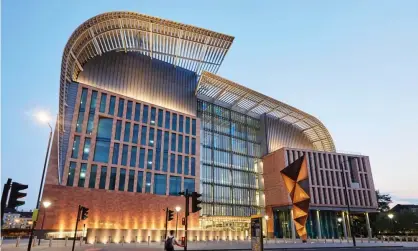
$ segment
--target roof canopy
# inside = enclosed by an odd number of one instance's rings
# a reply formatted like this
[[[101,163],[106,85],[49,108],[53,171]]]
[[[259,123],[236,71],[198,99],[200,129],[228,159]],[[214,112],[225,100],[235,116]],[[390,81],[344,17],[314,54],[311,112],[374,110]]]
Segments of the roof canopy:
[[[211,73],[207,72],[203,72],[200,78],[196,91],[196,96],[201,99],[229,108],[236,111],[244,113],[257,118],[264,114],[277,118],[298,128],[302,133],[306,135],[313,145],[316,150],[328,151],[335,152],[335,147],[331,135],[322,123],[315,117],[286,104],[233,82]]]

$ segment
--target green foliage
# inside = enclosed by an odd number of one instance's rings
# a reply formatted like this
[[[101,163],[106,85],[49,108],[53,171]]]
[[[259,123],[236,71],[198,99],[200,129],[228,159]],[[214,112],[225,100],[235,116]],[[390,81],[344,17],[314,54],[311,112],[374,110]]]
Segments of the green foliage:
[[[389,209],[389,203],[391,203],[392,202],[391,197],[389,194],[382,194],[378,191],[380,190],[376,190],[376,195],[378,204],[378,208],[379,212],[387,212]]]

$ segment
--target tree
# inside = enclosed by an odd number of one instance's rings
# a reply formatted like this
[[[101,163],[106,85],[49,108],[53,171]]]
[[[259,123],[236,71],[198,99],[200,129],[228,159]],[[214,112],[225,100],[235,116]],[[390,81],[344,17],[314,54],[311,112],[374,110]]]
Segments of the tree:
[[[380,190],[376,190],[376,195],[378,204],[378,208],[379,212],[387,212],[389,209],[389,203],[391,203],[392,202],[391,197],[389,194],[382,194],[378,191]]]

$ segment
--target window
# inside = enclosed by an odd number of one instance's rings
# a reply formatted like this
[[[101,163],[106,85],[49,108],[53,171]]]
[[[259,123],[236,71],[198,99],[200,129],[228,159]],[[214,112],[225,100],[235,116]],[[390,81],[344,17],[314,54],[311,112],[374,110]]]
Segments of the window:
[[[165,116],[165,127],[166,129],[170,129],[170,112],[166,111]]]
[[[115,96],[111,96],[110,100],[109,109],[109,115],[114,115],[115,105],[116,101],[116,97]]]
[[[171,135],[171,151],[176,151],[176,135],[177,134],[173,133]]]
[[[185,175],[189,175],[189,158],[190,157],[186,156],[184,158],[184,173]]]
[[[138,122],[139,122],[140,116],[140,111],[141,113],[140,109],[141,109],[140,105],[141,107],[140,103],[136,103],[135,106],[135,111],[134,120]]]
[[[76,159],[77,157],[78,159],[79,146],[80,140],[80,136],[75,136],[74,139],[72,151],[72,153],[71,157]]]
[[[153,157],[153,151],[152,149],[148,149],[147,160],[147,169],[151,170],[152,169]]]
[[[173,128],[170,128],[174,131],[178,130],[177,129],[177,114],[173,114],[172,117],[172,123],[171,127]]]
[[[122,168],[120,169],[119,178],[119,189],[117,190],[121,191],[124,191],[125,187],[126,171],[127,170]]]
[[[180,133],[178,136],[178,147],[177,151],[179,152],[183,152],[183,137]]]
[[[89,186],[87,187],[91,188],[95,188],[95,185],[97,173],[97,165],[93,164],[92,166],[91,164],[91,168],[89,180]]]
[[[83,121],[84,117],[84,111],[82,112],[83,111],[79,111],[78,117],[77,120],[76,128],[76,132],[81,132],[82,130]]]
[[[191,149],[191,153],[192,155],[196,155],[196,139],[194,138],[192,138]]]
[[[144,148],[140,148],[139,164],[139,168],[140,168],[144,169],[145,167],[145,150]]]
[[[160,174],[154,174],[154,194],[163,195],[167,194],[166,193],[166,182],[167,180],[166,175]]]
[[[157,149],[161,149],[162,139],[162,132],[161,130],[157,130],[157,136],[156,147]]]
[[[178,196],[179,196],[179,192],[181,192],[181,177],[179,176],[170,176],[169,193],[169,195]]]
[[[94,118],[96,106],[97,101],[97,97],[98,93],[97,91],[93,91],[92,93],[90,105],[89,114],[87,125],[86,133],[89,134],[91,134],[93,130],[94,124]]]
[[[86,163],[82,163],[81,166],[80,170],[78,183],[78,187],[84,187],[86,175],[87,169],[87,165]]]
[[[150,123],[153,125],[155,125],[156,115],[156,108],[152,107],[151,110],[151,119]]]
[[[189,175],[195,176],[195,165],[196,167],[195,158],[193,157],[191,157],[191,174]]]
[[[168,152],[169,148],[169,132],[165,131],[164,134],[164,151],[167,152]]]
[[[148,172],[146,174],[146,180],[145,189],[145,193],[150,193],[151,191],[151,176],[152,174]]]
[[[116,140],[120,140],[121,135],[122,121],[120,120],[118,120],[116,124],[115,139]]]
[[[163,154],[163,166],[162,171],[167,172],[168,168],[168,154],[169,153],[165,152]]]
[[[123,144],[122,155],[121,165],[125,166],[127,165],[128,151],[128,145],[124,145]]]
[[[132,146],[131,150],[130,165],[132,167],[136,167],[136,162],[137,148],[136,146]]]
[[[84,146],[83,151],[82,159],[84,160],[88,160],[90,149],[91,139],[89,138],[85,138]]]
[[[148,107],[149,109],[148,105],[143,105],[143,114],[142,121],[143,123],[147,123],[148,121]]]
[[[132,101],[128,101],[127,105],[126,118],[126,119],[131,120],[132,114]]]
[[[190,118],[188,117],[186,117],[186,121],[185,132],[186,134],[190,134]]]
[[[196,119],[192,119],[192,135],[195,136],[196,136]]]
[[[109,190],[115,190],[116,178],[116,171],[117,171],[116,167],[112,167],[111,170],[110,180],[109,185]]]
[[[135,171],[133,170],[129,170],[129,174],[128,187],[128,192],[133,192],[134,186],[134,181]]]
[[[119,99],[118,113],[117,116],[119,117],[123,117],[124,103],[124,99],[120,98]]]
[[[148,145],[149,146],[154,146],[154,134],[155,130],[154,128],[150,128],[149,132]]]
[[[73,186],[75,171],[76,167],[76,163],[74,162],[70,162],[69,169],[69,171],[67,181],[67,186]]]
[[[177,157],[177,172],[178,174],[182,174],[182,157],[183,156],[179,155]]]
[[[79,113],[77,121],[76,130],[76,132],[81,132],[82,130],[82,128],[84,116],[86,105],[87,94],[88,90],[87,88],[83,88],[80,100]]]
[[[137,183],[137,187],[136,192],[142,193],[143,181],[143,173],[142,171],[138,171]]]
[[[185,139],[185,153],[188,154],[189,154],[189,150],[190,140],[189,136],[186,136]]]
[[[195,180],[191,178],[184,178],[184,190],[188,189],[188,192],[194,192],[195,190]]]
[[[124,139],[125,142],[129,142],[130,136],[130,132],[131,124],[130,122],[126,122],[125,124]]]
[[[163,127],[163,110],[159,109],[158,112],[158,127]]]
[[[93,131],[94,125],[94,118],[95,114],[94,112],[90,112],[89,115],[87,124],[86,133],[90,135]]]
[[[107,172],[107,168],[106,166],[102,166],[101,170],[100,177],[99,189],[105,189],[106,185]]]
[[[170,171],[171,173],[175,173],[175,154],[171,154],[170,159]]]
[[[105,113],[106,105],[107,98],[107,94],[103,93],[101,95],[100,106],[99,110],[101,113]]]
[[[184,117],[183,115],[179,115],[179,132],[183,132],[184,131],[183,127],[184,129]]]
[[[113,153],[112,160],[112,164],[118,164],[119,150],[119,143],[114,143]]]
[[[139,126],[138,124],[134,124],[133,130],[133,134],[132,143],[136,143],[135,144],[138,142],[138,138]]]
[[[146,139],[147,127],[143,125],[141,128],[141,145],[144,145],[145,147],[146,143]]]

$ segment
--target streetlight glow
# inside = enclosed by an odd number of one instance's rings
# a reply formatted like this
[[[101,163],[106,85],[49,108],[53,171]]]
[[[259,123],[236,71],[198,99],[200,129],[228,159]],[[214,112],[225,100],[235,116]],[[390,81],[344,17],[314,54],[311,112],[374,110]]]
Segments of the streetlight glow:
[[[337,221],[340,222],[342,222],[342,218],[340,217],[338,217]]]
[[[391,219],[395,216],[391,213],[389,214],[388,215],[389,219]]]
[[[44,207],[47,208],[52,204],[50,201],[44,201],[43,204]]]
[[[176,206],[175,208],[176,212],[178,212],[182,209],[181,208],[180,206]]]
[[[264,216],[267,221],[269,218],[269,217],[270,216],[266,215]]]
[[[50,114],[48,112],[44,111],[39,111],[35,113],[34,116],[36,119],[38,121],[44,124],[48,123],[52,120]]]

